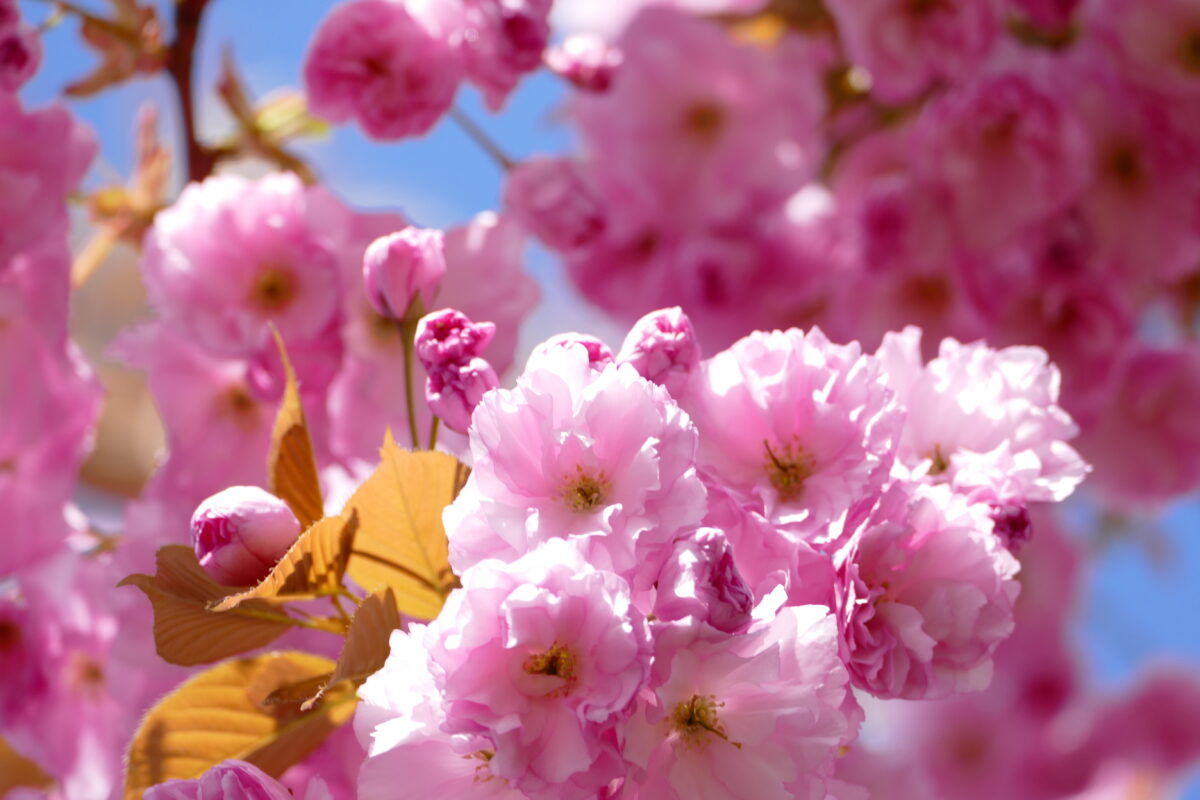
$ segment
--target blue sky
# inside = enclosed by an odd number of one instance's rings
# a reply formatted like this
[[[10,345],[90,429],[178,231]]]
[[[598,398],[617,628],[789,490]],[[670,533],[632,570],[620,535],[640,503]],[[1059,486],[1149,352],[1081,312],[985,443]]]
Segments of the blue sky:
[[[1172,659],[1200,668],[1200,502],[1179,504],[1162,517],[1159,542],[1165,556],[1154,562],[1143,545],[1127,540],[1107,547],[1093,572],[1078,636],[1098,684],[1121,685],[1146,661]],[[502,173],[452,122],[443,121],[428,137],[396,145],[369,143],[355,128],[338,128],[327,140],[304,145],[303,152],[331,188],[354,206],[398,208],[423,225],[442,226],[464,221],[478,211],[497,207]],[[300,83],[300,65],[311,34],[333,3],[305,0],[214,0],[206,21],[198,63],[201,114],[206,128],[220,133],[220,112],[208,91],[215,81],[222,47],[231,46],[243,75],[255,95]],[[568,131],[554,118],[564,93],[555,79],[543,74],[527,80],[498,117],[485,113],[475,92],[460,93],[459,105],[482,124],[507,153],[518,158],[541,152],[560,152],[571,146]],[[128,173],[131,165],[132,121],[138,108],[148,100],[161,106],[165,123],[173,125],[172,94],[163,78],[141,80],[72,104],[75,111],[98,130],[103,164],[90,180]],[[525,332],[525,345],[561,328],[583,329],[612,337],[614,333],[566,284],[552,259],[542,253],[533,253],[530,269],[543,285],[544,302]],[[91,69],[94,56],[78,45],[74,22],[68,22],[46,35],[43,68],[23,94],[31,106],[50,101],[64,84]],[[45,3],[21,0],[26,19],[41,21],[48,11]],[[1186,796],[1200,800],[1200,781],[1195,781]],[[99,0],[81,0],[81,4],[101,9]]]

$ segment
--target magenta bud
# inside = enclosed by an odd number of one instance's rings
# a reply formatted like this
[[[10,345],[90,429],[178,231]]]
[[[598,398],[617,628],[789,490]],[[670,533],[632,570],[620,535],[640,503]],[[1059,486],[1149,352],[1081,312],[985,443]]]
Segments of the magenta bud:
[[[268,575],[278,561],[294,543],[300,534],[300,523],[285,503],[259,487],[235,486],[221,491],[202,502],[191,517],[191,530],[194,549],[202,567],[218,583],[234,586],[248,586],[256,584]]]
[[[443,309],[425,315],[418,323],[416,331],[415,352],[426,370],[431,372],[448,365],[467,361],[480,356],[495,335],[496,327],[492,322],[473,323],[463,312],[452,309]]]
[[[364,255],[363,276],[368,299],[378,313],[391,319],[404,319],[409,313],[414,301],[420,299],[422,308],[431,303],[439,288],[446,269],[443,234],[440,230],[409,228],[378,238],[369,245]]]
[[[504,202],[511,215],[550,248],[561,251],[569,251],[583,246],[596,239],[606,226],[603,209],[576,162],[565,158],[536,158],[517,165],[509,172],[504,191]]]
[[[621,50],[597,35],[588,34],[576,34],[567,37],[560,45],[547,50],[544,59],[547,66],[556,74],[584,91],[601,92],[607,91],[623,59]]]
[[[292,794],[280,783],[251,764],[235,760],[227,760],[212,767],[199,778],[187,780],[178,779],[164,782],[147,789],[143,796],[145,800],[293,800]],[[305,800],[321,796],[310,789]]]
[[[738,570],[730,546],[723,532],[712,528],[702,528],[690,537],[677,541],[674,554],[664,567],[657,582],[658,592],[654,610],[659,619],[676,620],[692,616],[726,633],[737,633],[749,627],[755,597]]]
[[[41,45],[36,30],[24,25],[16,25],[6,29],[0,26],[0,90],[15,92],[31,78],[37,70],[41,59]]]
[[[476,357],[465,362],[451,363],[430,371],[426,384],[426,400],[432,412],[439,417],[447,428],[460,433],[465,433],[469,427],[473,411],[485,394],[499,385],[498,377],[490,364],[483,358]]]
[[[651,312],[640,319],[632,328],[626,338],[617,357],[618,363],[630,363],[644,378],[664,386],[674,397],[681,397],[690,376],[701,360],[701,350],[688,316],[678,307]]]

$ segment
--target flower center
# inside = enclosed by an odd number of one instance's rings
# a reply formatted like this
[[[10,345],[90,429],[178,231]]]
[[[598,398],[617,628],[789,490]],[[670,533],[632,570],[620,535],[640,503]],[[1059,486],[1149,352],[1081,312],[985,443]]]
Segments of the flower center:
[[[686,746],[704,747],[708,740],[706,734],[712,734],[740,749],[742,743],[730,741],[724,727],[719,720],[717,710],[725,704],[716,702],[715,696],[694,694],[691,698],[676,705],[671,718],[672,726]]]
[[[22,640],[21,627],[14,622],[9,620],[2,620],[0,623],[0,652],[18,649]]]
[[[805,482],[815,471],[815,460],[798,445],[788,444],[781,448],[773,449],[765,439],[763,443],[766,453],[766,471],[771,482],[782,500],[789,501],[796,499],[801,493]]]
[[[275,267],[270,267],[262,271],[255,282],[251,294],[252,302],[262,310],[270,312],[280,311],[288,306],[296,296],[296,283],[294,277],[290,271]]]
[[[606,496],[611,486],[602,473],[596,476],[585,473],[581,467],[577,466],[577,477],[569,480],[563,492],[564,500],[569,507],[576,511],[583,512],[590,511],[604,504]]]
[[[931,464],[927,474],[932,477],[937,477],[947,472],[952,464],[942,450],[940,444],[935,444],[929,457]]]
[[[1121,144],[1109,151],[1107,165],[1110,172],[1117,180],[1121,184],[1125,186],[1133,186],[1139,183],[1142,175],[1142,161],[1136,148],[1127,144]]]
[[[564,696],[569,693],[576,679],[576,661],[572,652],[556,641],[549,649],[541,653],[530,655],[524,663],[524,669],[529,674],[537,674],[560,678],[564,681],[564,685],[550,694],[549,697]]]
[[[461,756],[465,759],[479,761],[475,768],[474,782],[479,783],[485,782],[491,780],[495,777],[490,770],[490,762],[495,754],[494,750],[482,749],[481,750]]]
[[[1188,33],[1181,41],[1179,52],[1180,63],[1186,71],[1200,74],[1200,30],[1195,30]]]
[[[258,404],[245,386],[241,385],[232,385],[217,399],[221,410],[240,424],[251,427],[255,424],[258,414]]]
[[[693,104],[686,109],[683,116],[683,126],[684,132],[693,138],[703,141],[710,141],[718,137],[725,126],[726,116],[724,109],[718,103],[707,101],[701,101]]]

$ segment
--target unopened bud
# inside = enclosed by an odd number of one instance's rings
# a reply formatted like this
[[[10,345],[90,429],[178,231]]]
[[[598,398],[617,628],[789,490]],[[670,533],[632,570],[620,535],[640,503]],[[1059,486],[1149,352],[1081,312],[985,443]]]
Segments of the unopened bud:
[[[295,542],[300,533],[300,523],[285,503],[259,487],[236,486],[225,489],[202,502],[191,518],[191,530],[194,549],[202,567],[218,583],[234,586],[248,586],[256,584],[268,575],[278,561]]]
[[[426,400],[432,412],[439,417],[447,428],[460,433],[465,433],[469,427],[473,411],[485,394],[499,385],[498,377],[490,364],[484,358],[476,357],[465,362],[453,363],[430,371],[426,384]]]
[[[550,352],[558,348],[577,346],[583,347],[587,354],[590,366],[598,371],[608,364],[614,362],[614,355],[610,347],[597,337],[580,333],[565,333],[553,336],[535,347],[526,365],[526,371],[532,369],[534,364],[542,360]]]
[[[495,335],[496,327],[492,322],[473,323],[463,312],[452,309],[444,309],[427,314],[421,318],[416,328],[415,349],[416,355],[427,371],[431,372],[448,365],[467,361],[480,356]]]
[[[369,245],[364,255],[363,276],[368,299],[378,313],[392,319],[403,319],[408,316],[414,301],[420,299],[422,308],[431,303],[439,288],[446,271],[443,235],[441,231],[410,227],[377,239]]]
[[[630,363],[646,379],[663,386],[676,398],[681,397],[689,378],[701,361],[701,350],[689,319],[680,308],[675,307],[651,312],[640,319],[630,330],[617,357],[618,363]]]
[[[737,633],[749,626],[755,597],[735,565],[732,550],[724,534],[716,528],[699,529],[693,536],[677,541],[675,552],[662,571],[657,582],[658,592],[654,612],[662,620],[675,620],[690,616],[705,622],[726,633]]]

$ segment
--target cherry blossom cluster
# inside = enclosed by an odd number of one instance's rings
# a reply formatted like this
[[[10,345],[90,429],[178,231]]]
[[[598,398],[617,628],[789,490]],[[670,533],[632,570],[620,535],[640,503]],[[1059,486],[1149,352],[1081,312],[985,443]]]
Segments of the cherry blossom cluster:
[[[879,698],[931,699],[961,695],[989,685],[994,650],[1013,631],[1018,549],[1029,535],[1027,504],[1063,500],[1088,471],[1068,442],[1077,430],[1057,403],[1059,375],[1041,350],[943,342],[937,357],[924,363],[918,329],[888,335],[877,354],[831,342],[819,329],[758,332],[704,361],[690,322],[678,308],[651,313],[634,327],[618,355],[590,337],[562,336],[536,349],[513,388],[486,392],[474,408],[468,433],[472,474],[444,515],[452,565],[461,582],[435,620],[393,633],[387,665],[364,684],[355,725],[369,753],[359,777],[359,797],[694,798],[827,797],[840,751],[854,743],[863,716],[852,687]]]

